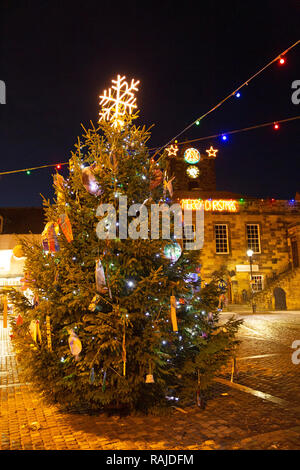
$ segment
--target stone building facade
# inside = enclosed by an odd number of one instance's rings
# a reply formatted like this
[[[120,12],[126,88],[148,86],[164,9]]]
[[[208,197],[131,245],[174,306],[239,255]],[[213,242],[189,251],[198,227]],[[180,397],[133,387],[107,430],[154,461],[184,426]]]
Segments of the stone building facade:
[[[300,197],[290,200],[258,199],[249,198],[245,195],[216,190],[215,165],[217,161],[215,151],[202,155],[196,148],[192,153],[187,146],[170,156],[169,177],[174,176],[174,192],[172,200],[193,211],[200,207],[204,207],[204,246],[199,252],[200,275],[203,282],[209,282],[215,275],[219,278],[229,303],[238,304],[246,304],[253,301],[258,308],[282,310],[289,309],[300,309]],[[249,248],[253,249],[252,264],[250,269],[250,258],[246,255]],[[193,156],[189,162],[185,160],[186,154]],[[191,233],[195,227],[191,227]],[[252,267],[252,277],[250,272]]]

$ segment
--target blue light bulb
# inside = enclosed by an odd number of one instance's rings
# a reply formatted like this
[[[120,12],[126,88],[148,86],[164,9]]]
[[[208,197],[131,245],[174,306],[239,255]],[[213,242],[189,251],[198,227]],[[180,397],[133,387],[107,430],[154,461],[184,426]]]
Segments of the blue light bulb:
[[[241,95],[240,92],[237,92],[235,95],[236,98],[240,98]]]

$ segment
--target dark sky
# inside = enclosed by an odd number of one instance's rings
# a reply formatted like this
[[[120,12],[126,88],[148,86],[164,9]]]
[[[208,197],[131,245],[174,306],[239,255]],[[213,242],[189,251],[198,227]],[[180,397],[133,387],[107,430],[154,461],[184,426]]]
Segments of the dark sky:
[[[98,96],[118,73],[141,80],[140,92],[137,94],[141,124],[155,124],[149,146],[162,145],[214,105],[280,52],[300,38],[300,2],[295,0],[277,1],[163,1],[56,1],[0,1],[0,80],[6,81],[7,105],[0,105],[1,171],[67,161],[77,137],[81,132],[81,123],[87,125],[98,118]],[[231,136],[226,144],[213,140],[200,143],[198,147],[203,153],[209,144],[219,148],[217,163],[217,189],[231,190],[253,197],[292,198],[300,187],[300,157],[299,120],[282,125],[278,133],[270,127]],[[300,44],[287,55],[287,64],[282,67],[275,64],[244,88],[240,99],[234,98],[182,136],[181,141],[293,116],[300,115],[300,105],[294,105],[291,100],[291,83],[300,77]],[[0,177],[0,206],[41,206],[40,192],[47,197],[52,197],[52,168],[32,172],[29,177],[25,173]]]

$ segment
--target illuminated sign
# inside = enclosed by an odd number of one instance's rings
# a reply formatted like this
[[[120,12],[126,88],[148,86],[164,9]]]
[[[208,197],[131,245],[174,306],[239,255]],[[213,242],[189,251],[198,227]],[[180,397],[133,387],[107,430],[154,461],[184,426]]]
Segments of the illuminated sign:
[[[199,173],[199,169],[198,167],[194,165],[190,165],[187,169],[186,171],[189,177],[194,179],[198,177],[200,172]]]
[[[199,152],[197,149],[193,148],[188,148],[184,153],[184,159],[187,163],[192,164],[198,163],[199,162],[201,157]]]
[[[221,200],[209,199],[204,200],[196,199],[181,199],[181,208],[189,210],[196,210],[203,209],[203,206],[205,211],[221,212],[225,211],[232,212],[237,212],[237,200],[227,200],[219,199]]]

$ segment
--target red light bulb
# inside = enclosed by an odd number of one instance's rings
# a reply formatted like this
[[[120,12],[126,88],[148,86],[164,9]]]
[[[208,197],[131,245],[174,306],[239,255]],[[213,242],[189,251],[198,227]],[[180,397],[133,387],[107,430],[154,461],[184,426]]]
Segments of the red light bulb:
[[[284,65],[286,60],[284,59],[286,58],[281,57],[279,60],[279,64],[282,65]]]
[[[279,124],[277,123],[274,124],[274,129],[277,130],[279,129]]]
[[[61,164],[57,164],[56,167],[57,169],[61,169]]]

